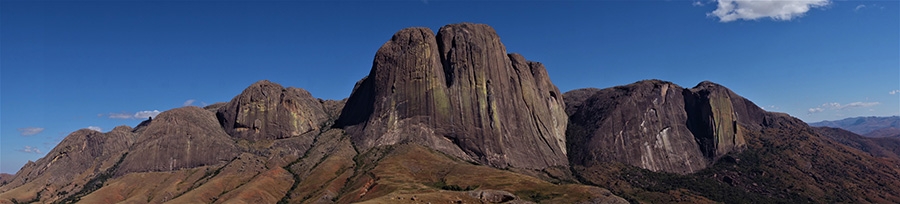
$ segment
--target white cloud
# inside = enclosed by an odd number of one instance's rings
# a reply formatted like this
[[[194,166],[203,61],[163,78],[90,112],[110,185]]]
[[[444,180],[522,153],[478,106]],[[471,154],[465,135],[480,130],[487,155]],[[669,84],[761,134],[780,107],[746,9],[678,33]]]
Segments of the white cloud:
[[[124,113],[110,113],[108,117],[110,118],[117,119],[128,119],[132,118],[133,115],[132,114]]]
[[[817,108],[812,108],[808,109],[808,114],[811,114],[821,112],[825,110],[823,108],[815,107]]]
[[[878,102],[855,102],[840,106],[839,105],[839,109],[843,110],[844,109],[853,108],[868,107],[875,106],[881,104]]]
[[[37,127],[28,127],[24,128],[18,128],[17,131],[19,131],[21,136],[29,136],[38,134],[45,130],[43,129],[45,128]]]
[[[190,99],[188,100],[183,103],[183,106],[191,106],[195,101],[195,99]]]
[[[893,90],[889,92],[889,94],[894,95],[900,93],[900,90]]]
[[[28,153],[40,154],[41,152],[38,148],[29,146],[24,146],[24,148],[17,151]]]
[[[93,130],[95,131],[102,132],[102,128],[95,126],[88,126],[87,129]]]
[[[696,6],[701,7],[705,5],[703,2],[699,1],[695,1],[691,4],[694,6]]]
[[[157,110],[153,110],[151,111],[139,111],[133,114],[127,113],[112,113],[108,114],[108,117],[114,119],[139,119],[141,120],[146,119],[149,117],[155,117],[161,112]]]
[[[134,118],[137,119],[142,119],[150,117],[155,117],[161,112],[157,110],[152,110],[154,111],[140,111],[134,114]]]
[[[865,8],[866,6],[862,4],[859,5],[854,8],[855,13],[856,12],[859,11],[861,9]]]
[[[825,111],[826,109],[831,110],[845,110],[849,109],[856,108],[870,107],[880,105],[880,102],[854,102],[846,104],[842,104],[834,102],[830,103],[825,103],[817,107],[811,108],[808,109],[808,114],[811,114]]]
[[[707,14],[707,16],[719,18],[720,22],[729,22],[737,20],[754,20],[762,18],[770,18],[774,20],[788,21],[802,16],[812,8],[824,7],[830,4],[830,0],[717,0],[717,9]]]

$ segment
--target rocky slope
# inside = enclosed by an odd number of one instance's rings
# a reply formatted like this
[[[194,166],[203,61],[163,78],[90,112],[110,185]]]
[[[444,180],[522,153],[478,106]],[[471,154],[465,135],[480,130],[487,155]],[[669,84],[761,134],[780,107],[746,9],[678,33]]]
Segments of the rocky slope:
[[[7,199],[14,199],[24,202],[31,201],[58,200],[69,194],[87,191],[97,188],[92,181],[109,176],[126,154],[129,147],[135,143],[136,137],[131,128],[126,126],[120,126],[107,133],[103,133],[87,129],[81,129],[70,134],[66,137],[44,157],[34,162],[29,162],[5,185],[0,186],[0,200]]]
[[[900,138],[892,137],[865,137],[839,128],[823,127],[814,127],[816,132],[846,146],[854,148],[870,154],[876,157],[883,157],[899,159],[898,155],[900,155]]]
[[[573,171],[581,182],[606,187],[634,202],[680,202],[703,203],[716,201],[730,203],[792,203],[805,202],[828,203],[840,202],[865,203],[894,203],[900,201],[900,183],[896,182],[900,169],[896,159],[874,157],[869,154],[838,143],[799,120],[785,114],[766,112],[720,85],[704,82],[691,89],[681,89],[684,113],[678,107],[660,111],[656,109],[680,102],[664,94],[664,87],[674,88],[672,83],[652,80],[606,89],[587,89],[571,91],[566,96],[571,121],[568,135]],[[708,160],[707,167],[686,175],[683,167],[670,158],[683,156],[683,152],[672,153],[669,149],[691,147],[665,144],[678,144],[670,141],[682,134],[691,134],[704,158]],[[667,134],[642,129],[657,129],[668,126],[674,131]],[[679,120],[666,123],[656,122],[656,118],[674,118]],[[687,124],[687,132],[680,128],[679,124]],[[616,151],[625,152],[625,156],[612,154]],[[603,151],[608,148],[618,148],[614,151]]]
[[[900,128],[888,127],[884,128],[882,128],[871,131],[870,132],[865,134],[864,136],[872,138],[900,138]]]
[[[0,173],[0,186],[6,185],[8,183],[13,179],[15,175],[4,173]]]
[[[540,170],[547,167],[567,165],[564,133],[567,123],[562,96],[557,88],[551,83],[543,64],[527,61],[518,54],[508,54],[493,28],[486,25],[464,23],[443,26],[436,35],[428,28],[408,28],[397,33],[377,51],[370,74],[358,83],[350,97],[338,123],[352,135],[354,145],[364,150],[379,146],[410,142],[424,145],[450,155],[500,168],[511,167]]]
[[[226,134],[218,124],[213,114],[198,107],[188,106],[163,112],[153,119],[143,132],[139,136],[116,172],[118,176],[133,172],[146,172],[167,171],[208,165],[223,164],[238,155],[238,150],[235,146],[235,142]]]

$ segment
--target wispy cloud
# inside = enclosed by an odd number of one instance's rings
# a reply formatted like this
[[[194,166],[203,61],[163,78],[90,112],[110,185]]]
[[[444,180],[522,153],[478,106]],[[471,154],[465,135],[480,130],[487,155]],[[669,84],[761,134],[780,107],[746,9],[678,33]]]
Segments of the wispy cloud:
[[[102,132],[102,128],[101,128],[97,126],[88,126],[87,129],[93,130],[95,131]]]
[[[893,90],[889,92],[890,95],[894,95],[900,93],[900,90]]]
[[[147,110],[145,111],[139,111],[133,114],[129,113],[121,112],[123,113],[111,113],[107,114],[108,118],[115,119],[145,119],[149,117],[155,117],[161,112],[157,110],[153,110],[151,111]]]
[[[191,106],[196,100],[194,99],[190,99],[186,101],[183,104],[183,106]]]
[[[867,5],[863,4],[858,4],[853,10],[854,12],[858,12],[864,9],[869,10],[867,9],[877,8],[883,10],[884,8],[884,6],[876,4],[871,4]]]
[[[111,113],[107,115],[109,118],[118,119],[128,119],[132,118],[133,114],[123,113]]]
[[[824,110],[823,108],[815,107],[817,108],[812,108],[808,109],[808,114],[818,113],[819,112],[823,112]]]
[[[865,8],[867,6],[865,5],[861,4],[859,5],[854,8],[854,12],[857,12],[861,9]]]
[[[809,108],[808,110],[808,114],[811,114],[825,111],[826,110],[844,110],[856,108],[870,107],[880,105],[880,102],[854,102],[846,104],[836,103],[835,101],[830,103],[825,103],[817,107]]]
[[[707,14],[707,16],[719,18],[720,22],[730,22],[738,20],[756,20],[762,18],[769,18],[778,21],[789,21],[795,18],[801,17],[812,8],[817,8],[826,6],[832,3],[828,0],[762,0],[717,0],[717,9]]]
[[[23,128],[17,128],[17,132],[18,130],[22,136],[30,136],[38,134],[44,131],[45,128],[37,127],[27,127]]]
[[[155,117],[161,112],[157,110],[152,110],[154,111],[140,111],[134,114],[134,118],[139,119],[141,119],[151,117]]]
[[[41,152],[38,148],[29,146],[24,146],[24,148],[23,149],[19,149],[18,151],[26,153],[29,153],[40,154]]]
[[[700,1],[695,1],[691,4],[694,6],[701,7],[706,5],[702,2]]]
[[[842,105],[839,103],[831,103],[821,104],[824,106],[828,105],[826,106],[833,108],[833,109],[842,110],[853,108],[858,108],[876,106],[882,103],[876,102],[852,102],[854,103],[850,103]]]

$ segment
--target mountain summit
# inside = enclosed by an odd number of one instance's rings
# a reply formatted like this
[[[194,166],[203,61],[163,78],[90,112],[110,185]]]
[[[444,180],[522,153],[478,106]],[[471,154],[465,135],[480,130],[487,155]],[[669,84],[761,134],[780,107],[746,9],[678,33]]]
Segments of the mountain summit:
[[[500,168],[513,167],[539,170],[547,167],[567,165],[565,141],[565,131],[567,123],[562,96],[557,87],[551,83],[544,66],[540,63],[528,61],[519,54],[508,54],[493,28],[483,24],[464,23],[444,26],[438,32],[436,37],[429,28],[410,28],[399,31],[377,51],[370,74],[358,83],[347,103],[338,124],[351,134],[355,145],[364,150],[374,147],[409,142],[421,144],[450,155]]]

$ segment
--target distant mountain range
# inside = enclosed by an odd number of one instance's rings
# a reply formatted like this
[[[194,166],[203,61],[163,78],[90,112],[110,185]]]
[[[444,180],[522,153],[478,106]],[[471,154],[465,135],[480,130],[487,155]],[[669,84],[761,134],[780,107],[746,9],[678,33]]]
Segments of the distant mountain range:
[[[832,121],[825,121],[810,123],[809,126],[820,127],[829,127],[840,128],[867,137],[900,137],[900,116],[878,117],[871,116],[869,117],[855,117]]]
[[[187,106],[166,111],[132,128],[124,125],[105,133],[87,129],[72,132],[43,158],[27,163],[14,175],[0,175],[0,203],[481,203],[900,203],[900,160],[895,149],[840,129],[813,128],[788,114],[768,112],[724,86],[706,80],[689,89],[663,80],[646,80],[605,89],[587,88],[561,93],[552,82],[544,65],[507,52],[493,28],[482,24],[461,23],[443,26],[436,34],[428,28],[407,28],[396,33],[376,53],[369,75],[357,82],[349,98],[340,101],[317,99],[303,89],[282,86],[266,80],[257,81],[228,102],[202,107]]]

